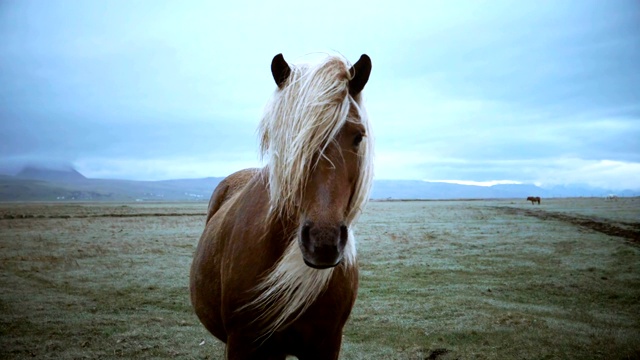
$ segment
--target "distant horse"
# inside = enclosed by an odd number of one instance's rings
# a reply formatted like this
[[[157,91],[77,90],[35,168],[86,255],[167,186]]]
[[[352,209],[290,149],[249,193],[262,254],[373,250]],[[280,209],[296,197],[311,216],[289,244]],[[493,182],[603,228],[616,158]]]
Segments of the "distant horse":
[[[541,202],[541,198],[539,197],[534,197],[530,196],[525,200],[533,202],[532,203],[532,206],[536,201],[539,205]]]
[[[612,200],[616,201],[618,198],[618,196],[614,194],[609,194],[608,196],[607,194],[606,200]]]
[[[191,300],[196,314],[208,331],[227,344],[225,356],[229,359],[284,359],[288,354],[303,359],[338,359],[343,330],[356,298],[358,283],[355,242],[352,227],[367,200],[372,181],[372,146],[368,118],[360,95],[370,76],[371,59],[365,54],[352,66],[340,56],[329,56],[317,65],[289,65],[279,53],[273,59],[271,69],[277,88],[263,116],[260,126],[261,154],[269,160],[263,169],[245,169],[230,175],[217,186],[209,204],[206,226],[196,249],[190,275]]]

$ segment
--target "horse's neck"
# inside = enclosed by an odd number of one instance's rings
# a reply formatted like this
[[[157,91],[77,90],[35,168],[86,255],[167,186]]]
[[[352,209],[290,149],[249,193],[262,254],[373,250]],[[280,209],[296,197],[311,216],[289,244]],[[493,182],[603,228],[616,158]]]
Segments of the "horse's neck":
[[[253,177],[249,182],[241,195],[237,201],[241,202],[237,208],[237,215],[246,217],[243,220],[248,228],[246,230],[253,237],[260,237],[265,251],[271,253],[276,250],[281,257],[297,230],[299,221],[297,217],[281,213],[271,208],[272,204],[270,200],[268,174],[268,168],[260,169],[260,176]]]
[[[285,245],[289,243],[295,235],[299,226],[299,221],[297,217],[283,214],[269,214],[266,219],[267,223],[267,227],[272,238],[280,239],[283,243]]]
[[[265,166],[260,171],[260,177],[255,180],[259,182],[258,190],[261,191],[261,196],[265,196],[270,205],[269,209],[264,218],[268,228],[273,229],[288,235],[292,236],[298,228],[300,219],[300,215],[287,213],[273,207],[276,203],[270,197],[269,171],[269,167]]]

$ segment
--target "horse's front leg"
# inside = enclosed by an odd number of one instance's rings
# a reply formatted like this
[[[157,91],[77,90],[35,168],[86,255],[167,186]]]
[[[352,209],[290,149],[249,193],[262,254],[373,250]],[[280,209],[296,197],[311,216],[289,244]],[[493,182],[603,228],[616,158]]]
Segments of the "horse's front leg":
[[[241,335],[230,335],[227,340],[226,351],[226,359],[231,360],[286,360],[286,354],[279,351],[272,346],[267,345],[257,346],[260,344],[260,340],[256,340],[253,338],[248,338]]]
[[[341,347],[342,333],[324,338],[312,345],[307,347],[300,353],[296,355],[299,360],[337,360],[339,357]]]

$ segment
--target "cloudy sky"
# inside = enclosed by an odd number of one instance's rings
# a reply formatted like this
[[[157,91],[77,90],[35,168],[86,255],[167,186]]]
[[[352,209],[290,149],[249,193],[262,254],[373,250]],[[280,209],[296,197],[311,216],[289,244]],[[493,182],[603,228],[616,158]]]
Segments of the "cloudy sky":
[[[269,68],[272,57],[281,51],[289,62],[305,61],[318,53],[339,52],[354,62],[364,52],[373,59],[373,72],[364,93],[376,140],[376,178],[535,183],[540,185],[583,184],[619,189],[640,189],[640,4],[637,0],[513,1],[279,1],[43,1],[7,0],[0,2],[0,173],[15,174],[25,163],[70,164],[88,177],[152,180],[226,175],[243,167],[260,166],[256,130],[263,109],[275,87]]]

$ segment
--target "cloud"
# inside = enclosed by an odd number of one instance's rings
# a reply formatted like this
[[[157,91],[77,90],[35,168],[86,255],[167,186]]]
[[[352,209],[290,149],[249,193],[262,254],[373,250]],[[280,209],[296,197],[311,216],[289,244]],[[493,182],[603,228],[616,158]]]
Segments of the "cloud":
[[[522,182],[510,180],[500,180],[480,181],[458,180],[424,180],[427,182],[442,182],[447,183],[464,185],[483,186],[488,187],[496,185],[505,185],[518,184],[522,184]]]
[[[159,180],[176,179],[176,174],[180,174],[179,178],[189,178],[222,177],[241,169],[261,166],[260,160],[250,154],[234,152],[222,153],[218,152],[214,154],[206,154],[202,156],[168,156],[159,158],[113,157],[90,157],[82,158],[74,162],[76,169],[88,178],[98,178],[144,180]],[[247,160],[253,157],[255,160]]]
[[[616,190],[637,189],[640,183],[640,162],[627,162],[608,160],[591,160],[568,157],[556,157],[552,158],[527,159],[519,160],[489,160],[469,161],[465,159],[452,159],[445,161],[425,161],[415,171],[424,175],[424,179],[435,181],[437,175],[444,175],[446,180],[461,183],[469,182],[465,179],[479,179],[471,182],[490,183],[498,182],[507,183],[531,183],[546,187],[567,184],[580,184]]]
[[[637,3],[569,0],[549,2],[475,1],[427,2],[397,1],[389,5],[352,2],[299,3],[292,0],[278,3],[253,1],[164,3],[153,1],[123,2],[16,2],[4,4],[0,16],[0,84],[0,172],[16,168],[20,162],[40,158],[71,162],[93,177],[152,179],[178,177],[223,175],[244,166],[256,166],[257,153],[256,129],[263,109],[275,87],[268,68],[272,57],[281,51],[291,63],[307,59],[310,53],[338,51],[353,61],[366,52],[373,58],[373,73],[364,93],[376,140],[377,178],[446,179],[482,182],[496,180],[551,183],[576,182],[638,187],[636,164],[640,163],[640,56],[640,7]]]
[[[563,159],[551,159],[548,164],[536,170],[537,174],[537,179],[532,182],[547,186],[545,185],[575,184],[585,184],[596,187],[608,188],[614,190],[638,189],[640,182],[640,162],[635,163],[609,160],[588,160],[572,158],[565,158]]]

